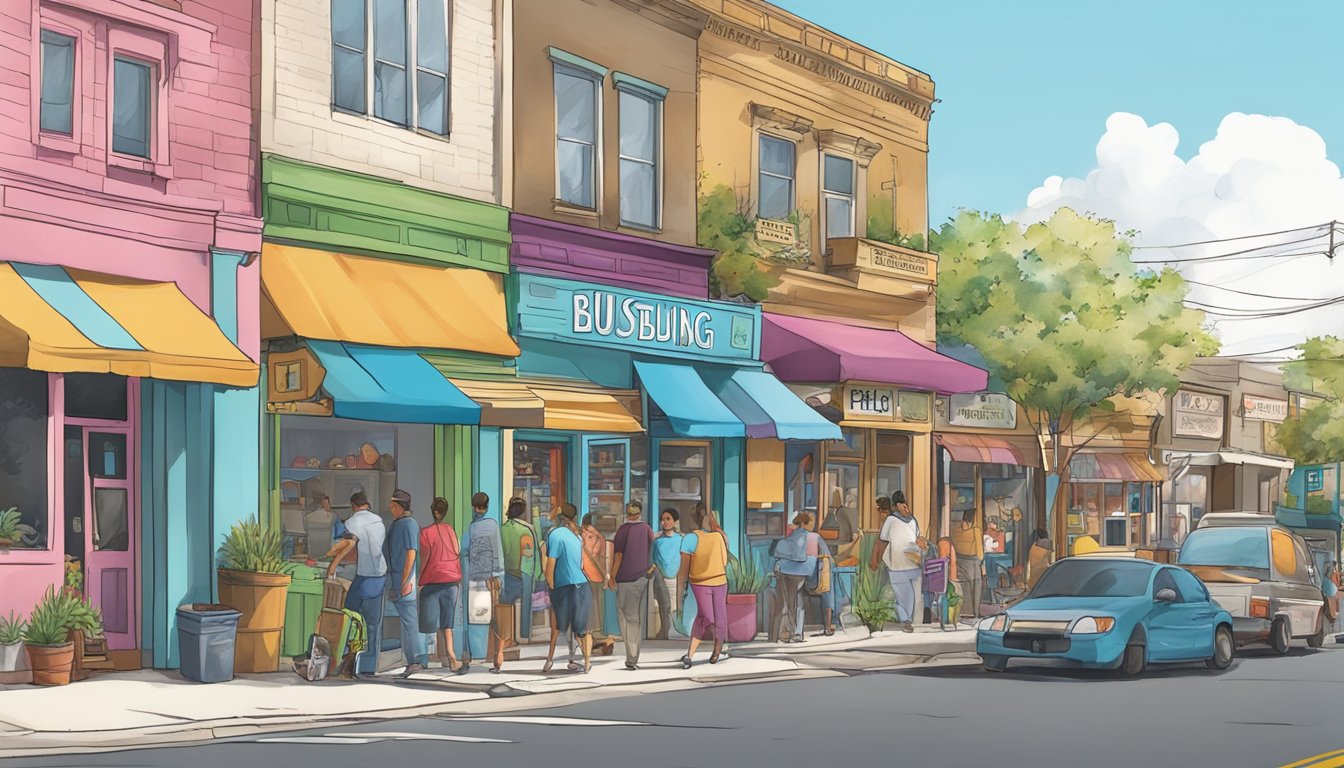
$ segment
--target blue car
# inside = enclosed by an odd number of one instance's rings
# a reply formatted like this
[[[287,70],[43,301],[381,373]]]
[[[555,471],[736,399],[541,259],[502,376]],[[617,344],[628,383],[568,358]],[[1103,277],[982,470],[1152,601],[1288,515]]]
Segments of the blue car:
[[[977,651],[987,671],[1003,672],[1011,659],[1024,659],[1117,671],[1122,678],[1140,675],[1149,664],[1203,661],[1212,669],[1224,669],[1231,665],[1235,651],[1232,616],[1211,599],[1202,582],[1187,570],[1142,559],[1086,557],[1062,559],[1047,570],[1029,594],[1004,614],[984,619],[978,624]]]

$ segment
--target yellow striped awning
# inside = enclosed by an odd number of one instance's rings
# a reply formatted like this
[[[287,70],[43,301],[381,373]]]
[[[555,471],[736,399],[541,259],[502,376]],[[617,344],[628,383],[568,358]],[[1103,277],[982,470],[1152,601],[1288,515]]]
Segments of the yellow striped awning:
[[[531,380],[485,381],[450,378],[451,383],[482,407],[480,424],[492,426],[559,430],[596,433],[635,433],[644,431],[638,416],[639,393],[557,382]]]
[[[120,375],[249,387],[257,385],[259,368],[223,334],[219,326],[172,283],[141,280],[51,265],[0,261],[0,365],[55,372],[115,373]]]
[[[263,307],[263,336],[270,337],[289,335],[386,347],[460,350],[515,358],[520,350],[508,332],[503,276],[479,270],[416,264],[270,243],[265,243],[261,258],[262,286],[267,306]]]

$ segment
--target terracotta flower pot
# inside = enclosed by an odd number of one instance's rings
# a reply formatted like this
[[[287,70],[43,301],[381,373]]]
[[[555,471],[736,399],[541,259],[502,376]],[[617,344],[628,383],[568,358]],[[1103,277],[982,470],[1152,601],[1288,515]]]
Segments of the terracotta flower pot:
[[[218,573],[219,603],[240,612],[235,653],[235,671],[242,673],[274,672],[278,670],[286,606],[287,589],[292,577],[284,574],[256,573],[220,569]]]
[[[727,641],[735,643],[748,642],[754,640],[758,632],[757,613],[757,604],[758,596],[754,594],[728,594],[727,599],[727,616],[728,620]]]
[[[25,644],[32,669],[32,684],[50,686],[70,684],[74,655],[74,645],[69,642],[56,646]]]

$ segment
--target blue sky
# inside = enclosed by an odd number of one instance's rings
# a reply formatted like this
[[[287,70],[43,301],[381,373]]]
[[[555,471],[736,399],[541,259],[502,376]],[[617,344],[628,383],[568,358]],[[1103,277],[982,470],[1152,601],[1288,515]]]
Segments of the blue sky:
[[[1188,160],[1210,138],[1227,113],[1242,112],[1288,117],[1321,133],[1336,163],[1344,146],[1344,107],[1340,106],[1341,61],[1337,52],[1344,24],[1344,0],[775,0],[779,5],[933,76],[940,100],[931,126],[930,223],[936,227],[960,206],[1010,214],[1024,207],[1027,194],[1050,175],[1083,176],[1095,165],[1095,149],[1110,114],[1119,111],[1137,113],[1150,123],[1169,122],[1181,133],[1178,155]]]

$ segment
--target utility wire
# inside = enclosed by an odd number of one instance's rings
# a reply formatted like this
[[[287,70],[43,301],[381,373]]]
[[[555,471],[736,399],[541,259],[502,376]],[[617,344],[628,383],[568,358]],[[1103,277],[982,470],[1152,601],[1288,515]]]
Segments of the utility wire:
[[[1167,259],[1131,259],[1134,264],[1172,264],[1217,261],[1232,261],[1262,258],[1284,258],[1299,255],[1311,255],[1316,253],[1327,254],[1329,249],[1294,253],[1257,253],[1269,249],[1302,244],[1323,239],[1327,233],[1319,233],[1305,238],[1258,246],[1241,250],[1205,256],[1193,257],[1182,257]]]
[[[1163,250],[1214,244],[1267,237],[1302,232],[1309,230],[1323,230],[1328,227],[1338,226],[1336,221],[1321,224],[1273,232],[1201,241],[1158,246],[1154,245],[1133,246],[1133,250]]]
[[[1318,301],[1325,300],[1321,297],[1306,297],[1284,296],[1265,294],[1253,292],[1241,291],[1216,284],[1187,279],[1185,283],[1250,297],[1272,300],[1295,301]]]

